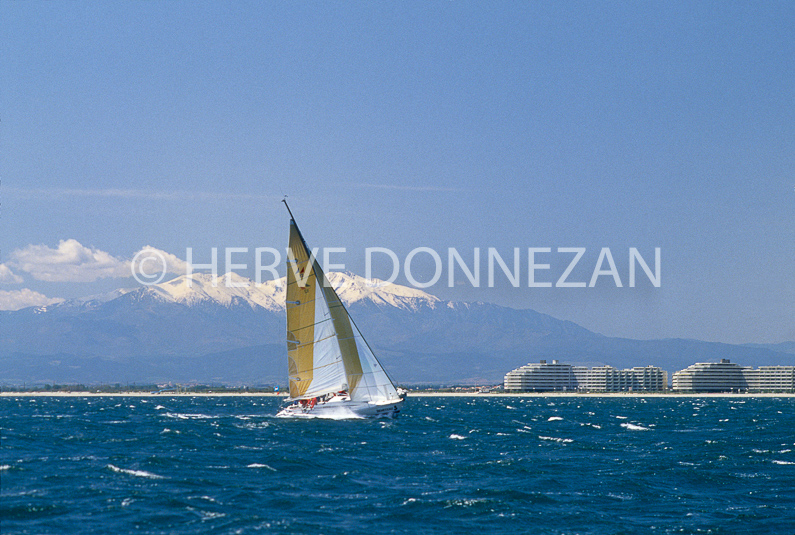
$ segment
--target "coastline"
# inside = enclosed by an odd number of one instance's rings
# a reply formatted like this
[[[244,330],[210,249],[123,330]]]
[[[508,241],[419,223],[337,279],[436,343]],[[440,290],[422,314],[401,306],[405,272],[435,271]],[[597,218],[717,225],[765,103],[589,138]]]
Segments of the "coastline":
[[[672,398],[795,398],[795,393],[698,393],[652,392],[646,393],[636,392],[574,393],[552,392],[506,393],[448,392],[409,392],[407,398],[418,397],[491,397],[524,398]],[[227,392],[211,393],[207,392],[191,393],[176,393],[172,392],[162,393],[140,392],[60,392],[33,391],[29,392],[0,392],[0,398],[9,397],[167,397],[287,397],[284,393],[257,393]]]

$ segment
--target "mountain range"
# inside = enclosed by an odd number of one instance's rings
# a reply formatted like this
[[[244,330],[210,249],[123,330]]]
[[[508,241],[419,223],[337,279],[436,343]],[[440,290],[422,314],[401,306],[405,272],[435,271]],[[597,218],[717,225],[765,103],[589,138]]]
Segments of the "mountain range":
[[[285,384],[287,376],[284,307],[284,278],[259,285],[234,273],[218,276],[196,273],[159,284],[66,301],[53,305],[0,312],[0,384],[95,383],[218,383],[236,385]],[[329,279],[391,377],[401,384],[500,384],[505,373],[528,362],[544,359],[591,366],[607,364],[620,368],[653,364],[672,372],[694,363],[727,358],[742,365],[795,364],[795,343],[734,345],[681,339],[637,340],[602,336],[576,324],[528,309],[518,310],[492,304],[445,301],[417,289],[366,279],[350,273],[329,273]]]

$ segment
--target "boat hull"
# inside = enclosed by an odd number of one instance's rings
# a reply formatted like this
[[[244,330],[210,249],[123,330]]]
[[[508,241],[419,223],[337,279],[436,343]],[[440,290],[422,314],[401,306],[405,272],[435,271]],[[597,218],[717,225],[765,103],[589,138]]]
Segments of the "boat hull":
[[[403,400],[399,400],[379,403],[370,402],[347,401],[327,403],[319,403],[311,407],[307,405],[303,406],[297,403],[286,406],[275,415],[280,418],[302,418],[307,419],[311,418],[332,419],[387,419],[396,418],[400,412]]]

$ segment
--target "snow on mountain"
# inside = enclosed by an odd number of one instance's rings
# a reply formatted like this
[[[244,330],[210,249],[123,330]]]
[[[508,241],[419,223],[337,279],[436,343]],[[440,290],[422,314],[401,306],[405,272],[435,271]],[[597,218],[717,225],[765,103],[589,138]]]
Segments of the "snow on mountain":
[[[258,284],[233,272],[215,277],[210,274],[194,273],[189,277],[184,275],[167,282],[147,287],[142,291],[167,302],[174,302],[192,306],[206,301],[228,307],[236,303],[245,303],[253,308],[261,307],[271,311],[280,311],[284,309],[286,277]],[[356,303],[370,303],[380,306],[396,307],[403,310],[416,311],[423,305],[434,309],[441,301],[436,297],[416,289],[385,282],[378,279],[367,279],[351,273],[334,272],[326,275],[346,306]]]
[[[76,305],[93,306],[108,302],[134,290],[131,289],[117,289],[102,294],[98,294],[70,300],[69,302]]]
[[[227,307],[237,303],[245,303],[253,308],[260,307],[273,311],[284,309],[284,299],[283,278],[279,281],[270,281],[257,286],[253,281],[234,273],[230,273],[215,277],[211,274],[201,273],[194,273],[189,276],[184,275],[167,282],[147,287],[144,291],[163,300],[192,306],[206,302],[215,303]]]
[[[129,381],[150,382],[181,381],[254,383],[265,381],[282,385],[287,375],[284,314],[285,278],[259,284],[234,274],[217,276],[198,273],[164,283],[15,311],[0,311],[0,378],[9,383],[80,383]],[[683,340],[645,341],[611,338],[593,333],[571,322],[559,320],[532,310],[517,310],[486,303],[445,302],[418,289],[363,278],[349,273],[332,273],[327,276],[353,314],[360,330],[398,381],[425,383],[475,382],[497,384],[507,371],[534,360],[556,358],[568,363],[609,364],[620,368],[653,363],[670,371],[683,368],[693,363],[728,358],[744,365],[793,364],[789,343],[770,347],[752,347]]]
[[[441,302],[439,298],[417,289],[386,282],[376,279],[367,279],[349,272],[336,272],[327,274],[327,277],[345,305],[349,306],[355,303],[371,303],[381,306],[390,306],[406,310],[416,311],[420,306],[424,305],[433,309]]]
[[[105,293],[70,299],[63,299],[56,303],[49,305],[41,306],[33,308],[33,314],[43,314],[53,310],[73,309],[78,310],[91,310],[133,291],[130,289],[116,289]]]

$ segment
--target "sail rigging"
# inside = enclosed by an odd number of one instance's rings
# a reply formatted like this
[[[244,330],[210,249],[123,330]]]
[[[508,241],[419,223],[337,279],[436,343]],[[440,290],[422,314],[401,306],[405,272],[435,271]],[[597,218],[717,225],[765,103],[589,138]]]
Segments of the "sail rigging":
[[[287,267],[287,284],[286,295],[288,367],[290,400],[314,399],[333,393],[346,392],[352,401],[377,402],[400,400],[398,393],[308,247],[291,213]]]

